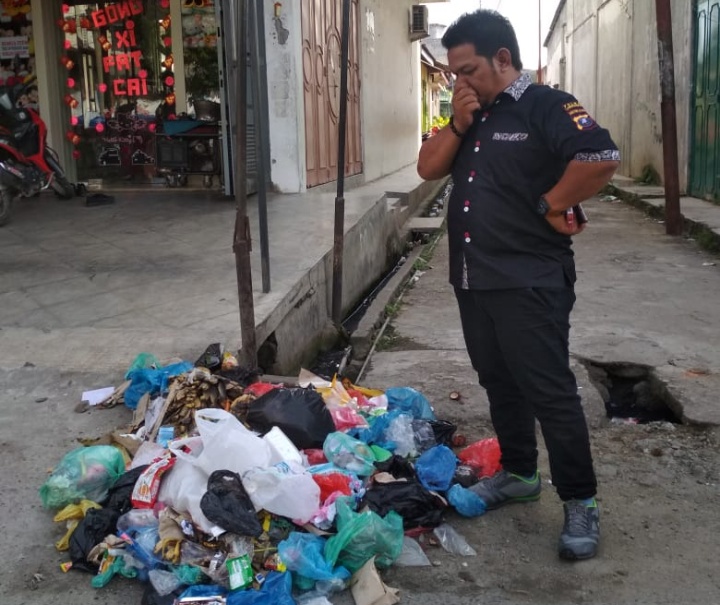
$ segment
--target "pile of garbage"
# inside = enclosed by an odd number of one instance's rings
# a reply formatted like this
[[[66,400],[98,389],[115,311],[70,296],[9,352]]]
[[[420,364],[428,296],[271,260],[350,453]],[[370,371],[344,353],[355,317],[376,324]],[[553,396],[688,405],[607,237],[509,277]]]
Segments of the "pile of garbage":
[[[426,534],[450,552],[465,556],[477,554],[443,518],[450,506],[466,517],[484,514],[485,504],[467,487],[500,469],[497,440],[481,440],[455,453],[452,448],[465,443],[453,424],[436,418],[428,399],[410,387],[370,390],[336,378],[328,381],[303,370],[295,387],[267,383],[239,367],[236,358],[214,346],[194,364],[183,362],[163,366],[151,355],[141,353],[128,370],[125,383],[98,403],[107,407],[121,402],[135,410],[132,423],[99,441],[67,452],[39,491],[44,507],[58,511],[53,520],[65,525],[66,533],[55,545],[70,555],[62,570],[90,571],[92,587],[103,588],[115,575],[147,582],[142,603],[292,604],[323,605],[333,593],[350,588],[358,605],[398,603],[397,591],[384,585],[376,570],[394,565],[431,565],[421,543]]]

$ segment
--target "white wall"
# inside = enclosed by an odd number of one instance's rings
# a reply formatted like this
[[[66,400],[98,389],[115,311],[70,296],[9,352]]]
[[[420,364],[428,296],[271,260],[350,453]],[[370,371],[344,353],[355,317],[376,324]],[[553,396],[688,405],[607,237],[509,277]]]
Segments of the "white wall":
[[[306,180],[304,105],[303,93],[301,2],[282,2],[280,18],[275,18],[273,0],[265,3],[266,52],[269,112],[271,178],[273,186],[280,192],[298,192],[304,189]]]
[[[558,40],[565,36],[565,47],[568,91],[574,94],[597,119],[599,123],[608,128],[624,156],[620,173],[637,178],[648,163],[663,175],[663,163],[655,4],[649,0],[566,0],[566,6],[548,39],[548,74],[558,65],[563,46]],[[672,4],[679,162],[681,188],[688,183],[693,43],[693,8],[690,0],[671,0]]]
[[[374,180],[415,162],[419,151],[421,132],[420,42],[410,43],[408,35],[409,9],[414,2],[410,0],[361,0],[359,4],[361,52],[360,60],[361,80],[361,122],[364,174],[366,181]]]

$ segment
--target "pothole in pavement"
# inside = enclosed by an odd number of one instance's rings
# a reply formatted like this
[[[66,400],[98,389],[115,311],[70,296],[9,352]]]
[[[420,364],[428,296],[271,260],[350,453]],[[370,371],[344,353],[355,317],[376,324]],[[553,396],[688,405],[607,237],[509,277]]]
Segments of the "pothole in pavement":
[[[588,360],[584,360],[591,381],[598,390],[604,401],[607,415],[616,424],[645,424],[651,422],[661,421],[682,424],[682,408],[678,401],[671,395],[663,382],[656,377],[651,367],[638,364],[624,363],[600,363]]]

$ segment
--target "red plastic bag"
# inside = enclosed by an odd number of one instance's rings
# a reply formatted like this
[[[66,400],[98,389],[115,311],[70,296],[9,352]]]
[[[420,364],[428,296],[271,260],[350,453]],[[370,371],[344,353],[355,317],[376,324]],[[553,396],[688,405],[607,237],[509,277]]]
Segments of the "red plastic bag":
[[[327,405],[331,415],[337,431],[345,431],[352,428],[359,427],[364,428],[368,427],[367,420],[352,407],[349,405],[342,406],[332,405]]]
[[[306,456],[308,460],[308,465],[315,465],[324,464],[328,462],[323,450],[321,449],[306,449],[302,451]]]
[[[254,395],[258,398],[272,390],[280,387],[282,385],[278,385],[269,383],[258,382],[252,384],[245,388],[244,393]]]
[[[478,476],[480,478],[492,476],[502,469],[500,462],[501,455],[499,443],[497,438],[489,438],[478,441],[472,444],[458,453],[458,458],[462,464],[471,466],[477,470]]]
[[[347,496],[351,495],[351,477],[342,473],[336,473],[318,474],[313,475],[313,478],[320,488],[320,501],[323,505],[328,497],[335,492],[339,492]]]

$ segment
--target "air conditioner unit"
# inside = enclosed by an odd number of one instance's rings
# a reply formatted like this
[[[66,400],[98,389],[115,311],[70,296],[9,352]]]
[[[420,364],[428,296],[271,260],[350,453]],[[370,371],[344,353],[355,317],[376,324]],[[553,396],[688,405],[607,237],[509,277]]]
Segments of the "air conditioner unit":
[[[429,37],[429,27],[428,8],[423,5],[412,5],[410,12],[410,16],[409,33],[411,41],[417,41]]]

